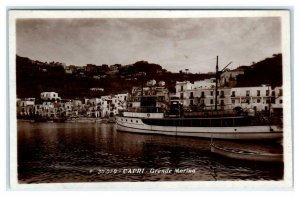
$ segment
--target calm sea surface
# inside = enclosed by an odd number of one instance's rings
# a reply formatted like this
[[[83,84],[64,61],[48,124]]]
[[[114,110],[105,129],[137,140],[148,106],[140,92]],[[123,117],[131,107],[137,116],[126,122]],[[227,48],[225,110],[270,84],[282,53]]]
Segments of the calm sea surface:
[[[44,183],[67,182],[144,181],[171,181],[200,180],[204,181],[227,180],[282,180],[284,172],[282,164],[266,164],[233,160],[217,156],[211,153],[209,149],[210,140],[189,138],[179,138],[173,137],[136,134],[115,131],[115,124],[86,123],[34,123],[18,121],[18,178],[20,183]],[[277,144],[258,144],[241,142],[223,141],[214,141],[218,144],[230,147],[235,147],[264,152],[282,152],[282,147]]]

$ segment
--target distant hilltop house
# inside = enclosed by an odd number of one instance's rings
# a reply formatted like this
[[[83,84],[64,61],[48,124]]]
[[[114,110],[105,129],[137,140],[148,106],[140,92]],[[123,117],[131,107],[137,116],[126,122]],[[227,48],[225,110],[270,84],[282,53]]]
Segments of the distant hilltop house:
[[[161,86],[165,86],[165,81],[159,81],[158,85]]]
[[[147,86],[152,86],[156,85],[156,80],[154,79],[147,81]]]
[[[70,74],[76,73],[76,72],[78,68],[79,67],[77,67],[74,65],[68,65],[70,66],[66,66],[65,69],[65,73]]]
[[[90,88],[90,91],[98,92],[96,91],[103,92],[104,90],[104,88]]]
[[[162,87],[163,86],[165,86],[165,82],[164,81],[160,81],[159,80],[158,85],[155,79],[154,79],[147,81],[147,86],[153,86],[157,85]]]
[[[62,98],[58,97],[58,93],[54,92],[43,92],[40,94],[40,98],[43,100],[51,101],[62,100],[60,99]]]

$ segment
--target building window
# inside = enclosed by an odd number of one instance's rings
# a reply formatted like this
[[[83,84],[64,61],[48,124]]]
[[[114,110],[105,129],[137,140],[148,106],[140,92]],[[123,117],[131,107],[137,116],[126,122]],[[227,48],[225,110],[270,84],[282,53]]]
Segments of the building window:
[[[279,89],[279,96],[282,96],[283,95],[282,90],[283,89]]]
[[[193,105],[193,100],[190,100],[190,105]]]
[[[272,91],[272,95],[274,98],[275,94],[275,91]]]
[[[221,91],[221,97],[224,97],[224,91]]]
[[[224,100],[221,100],[221,106],[222,106],[226,105],[224,104]]]
[[[205,94],[202,90],[201,94],[201,98],[204,98],[205,96]]]
[[[183,91],[183,86],[181,86],[181,91]]]
[[[232,95],[230,96],[235,97],[235,91],[232,91]]]
[[[260,103],[262,101],[259,99],[257,99],[257,103]]]
[[[212,92],[211,90],[210,95],[213,96],[213,91]]]
[[[211,100],[210,98],[210,104],[213,104],[214,103],[212,98]]]
[[[194,98],[193,92],[190,92],[190,98]]]
[[[283,101],[280,99],[279,103],[282,104]]]
[[[246,95],[247,97],[250,96],[250,90],[246,90]]]
[[[219,96],[219,91],[217,91],[217,96]]]
[[[235,104],[235,100],[233,98],[232,100],[232,104]]]
[[[180,93],[180,99],[183,99],[183,93]]]
[[[260,96],[260,90],[257,90],[257,96]]]
[[[266,96],[269,96],[269,92],[271,91],[267,90],[266,91]]]

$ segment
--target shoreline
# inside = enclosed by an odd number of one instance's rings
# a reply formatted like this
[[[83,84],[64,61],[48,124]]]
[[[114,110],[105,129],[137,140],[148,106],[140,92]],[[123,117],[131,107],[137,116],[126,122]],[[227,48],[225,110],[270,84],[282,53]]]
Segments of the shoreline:
[[[114,123],[114,117],[113,120],[110,120],[110,118],[89,118],[83,117],[85,118],[76,118],[67,120],[63,122],[59,122],[62,123]],[[33,119],[17,119],[17,121],[24,122],[30,122],[35,123],[35,120]],[[50,120],[45,122],[52,123],[57,123],[57,122]]]

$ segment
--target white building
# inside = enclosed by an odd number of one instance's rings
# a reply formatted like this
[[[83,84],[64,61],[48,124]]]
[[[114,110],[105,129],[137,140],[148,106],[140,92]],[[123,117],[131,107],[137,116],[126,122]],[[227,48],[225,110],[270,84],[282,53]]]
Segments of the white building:
[[[92,98],[88,100],[88,104],[93,105],[91,106],[96,106],[97,105],[101,102],[101,98]]]
[[[215,87],[216,79],[214,78],[209,78],[211,79],[206,79],[198,81],[195,81],[193,85],[193,88],[196,89],[211,89]]]
[[[122,93],[124,94],[119,94],[106,96],[102,96],[101,99],[101,116],[104,117],[118,114],[120,110],[122,110],[126,109],[127,105],[128,95],[128,93]]]
[[[189,81],[181,82],[177,82],[176,85],[176,95],[183,104],[184,107],[193,107],[199,109],[215,109],[215,78],[210,78],[212,79],[207,79],[200,81],[195,81],[195,83],[190,83]],[[217,95],[217,108],[220,109],[230,109],[231,107],[230,94],[230,89],[228,88],[218,88]]]
[[[184,106],[189,106],[189,104],[190,104],[188,99],[190,95],[189,94],[188,90],[192,90],[193,88],[193,84],[188,81],[183,81],[185,82],[176,82],[176,97],[179,97],[180,100]]]
[[[245,71],[243,70],[245,69],[236,69],[232,70],[228,70],[224,72],[220,75],[220,82],[221,86],[232,87],[236,85],[236,80],[238,75],[243,75]]]
[[[206,80],[200,81],[196,81],[195,83],[191,83],[188,81],[180,82],[176,82],[176,96],[183,105],[183,106],[199,110],[200,109],[215,109],[215,100],[217,103],[217,109],[230,109],[241,108],[246,110],[248,109],[252,109],[255,111],[266,111],[270,109],[275,112],[275,109],[279,114],[282,109],[282,87],[277,87],[273,89],[269,86],[264,85],[256,87],[234,87],[236,88],[224,87],[218,88],[217,95],[217,100],[215,96],[215,83],[214,78]]]
[[[271,86],[261,85],[263,86],[253,87],[236,87],[231,89],[231,100],[233,108],[238,107],[240,107],[244,109],[252,109],[256,111],[260,111],[267,110],[274,108],[281,108],[282,110],[282,89],[281,87],[277,87],[273,89],[272,88]]]
[[[28,98],[24,99],[17,99],[17,114],[23,116],[32,115],[34,112],[35,99],[33,98]]]
[[[152,79],[152,80],[147,81],[147,86],[155,86],[156,84],[156,80]]]
[[[273,96],[275,92],[275,96],[273,97],[272,106],[273,113],[274,113],[282,115],[283,113],[283,92],[282,87],[275,87],[274,91],[272,91]]]
[[[165,86],[165,81],[159,81],[158,85],[161,86]]]
[[[58,100],[62,100],[60,99],[62,98],[58,97],[58,93],[54,92],[42,92],[40,96],[41,99],[45,100],[49,100],[53,101]]]
[[[230,87],[234,87],[236,84],[237,76],[239,75],[243,75],[246,69],[246,67],[244,66],[240,66],[239,68],[232,70],[227,70],[223,72],[222,73],[220,76],[220,85],[223,86]]]

